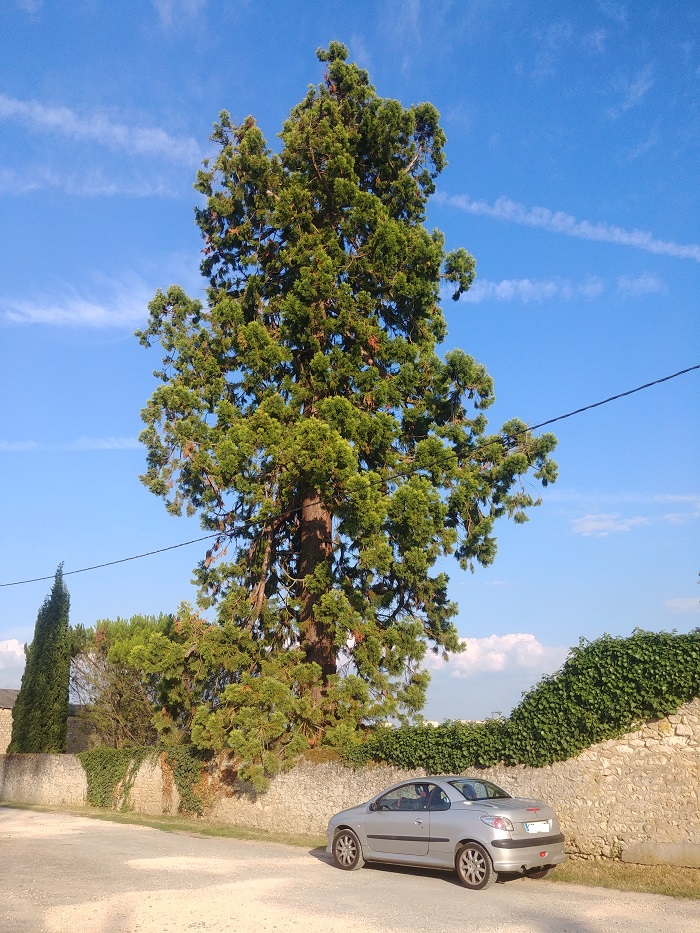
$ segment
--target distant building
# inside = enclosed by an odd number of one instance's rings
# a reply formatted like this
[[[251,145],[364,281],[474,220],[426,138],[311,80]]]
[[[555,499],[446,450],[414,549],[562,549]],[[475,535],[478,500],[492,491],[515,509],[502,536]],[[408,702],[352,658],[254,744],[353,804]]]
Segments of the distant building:
[[[11,740],[12,728],[12,709],[19,693],[17,689],[0,688],[0,754],[5,754]],[[67,752],[73,754],[85,750],[88,746],[85,723],[79,717],[80,706],[70,703],[69,710],[68,729]]]
[[[18,695],[19,691],[11,689],[0,688],[0,754],[4,754],[11,739],[12,725],[12,709]]]

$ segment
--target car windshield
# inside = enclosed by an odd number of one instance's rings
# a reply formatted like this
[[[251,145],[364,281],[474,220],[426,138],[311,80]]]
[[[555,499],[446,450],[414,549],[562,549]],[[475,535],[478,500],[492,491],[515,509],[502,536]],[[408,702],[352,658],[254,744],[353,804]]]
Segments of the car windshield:
[[[487,781],[475,779],[459,779],[450,782],[451,786],[457,790],[468,800],[504,799],[512,797],[506,791],[492,783]]]

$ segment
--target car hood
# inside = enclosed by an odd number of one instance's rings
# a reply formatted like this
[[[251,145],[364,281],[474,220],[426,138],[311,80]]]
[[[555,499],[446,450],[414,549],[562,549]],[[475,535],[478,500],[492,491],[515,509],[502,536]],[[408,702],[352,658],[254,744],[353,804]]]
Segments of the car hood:
[[[349,821],[358,818],[364,814],[367,807],[367,802],[344,810],[333,815],[329,821],[329,824],[335,824],[339,822]]]

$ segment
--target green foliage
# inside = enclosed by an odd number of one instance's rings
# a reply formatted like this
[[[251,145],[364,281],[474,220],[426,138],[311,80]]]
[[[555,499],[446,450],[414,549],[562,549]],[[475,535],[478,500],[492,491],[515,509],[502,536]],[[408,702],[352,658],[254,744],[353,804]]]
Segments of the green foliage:
[[[421,668],[427,644],[446,651],[460,651],[446,574],[434,570],[439,557],[452,553],[463,568],[494,561],[494,523],[504,515],[521,522],[538,501],[529,494],[526,474],[546,484],[556,477],[553,435],[534,438],[517,419],[489,435],[484,411],[494,402],[493,382],[483,366],[459,349],[437,356],[447,330],[439,299],[445,281],[458,297],[472,285],[476,264],[464,248],[446,254],[443,235],[424,226],[428,199],[446,162],[438,112],[429,102],[409,107],[378,96],[365,71],[347,62],[348,50],[335,41],[317,55],[326,68],[322,85],[310,89],[282,126],[280,152],[271,152],[252,116],[237,125],[225,111],[214,128],[215,157],[198,173],[196,188],[204,198],[195,215],[205,244],[201,271],[209,282],[204,304],[175,285],[153,297],[148,325],[138,336],[145,347],[158,342],[164,352],[159,384],[142,413],[149,464],[142,480],[173,514],[200,513],[203,527],[219,535],[196,571],[202,609],[218,604],[219,630],[152,636],[138,651],[140,662],[160,677],[164,695],[157,723],[162,740],[232,750],[251,781],[282,767],[305,742],[347,744],[358,721],[409,717],[423,705],[428,678]]]
[[[333,677],[323,690],[319,666],[306,663],[299,649],[272,653],[248,631],[230,622],[209,624],[185,604],[169,632],[152,632],[147,640],[134,643],[127,657],[129,665],[156,683],[157,711],[153,719],[161,743],[176,755],[191,745],[197,755],[227,753],[228,767],[257,789],[263,789],[269,777],[291,766],[301,751],[320,742],[341,748],[358,741],[357,729],[364,717],[375,710],[363,681],[355,676]]]
[[[137,646],[145,644],[152,634],[167,634],[172,628],[174,619],[172,615],[148,616],[137,615],[129,619],[101,620],[91,629],[76,627],[72,632],[73,643],[71,673],[71,691],[80,707],[80,717],[87,725],[90,733],[100,745],[116,748],[153,745],[158,737],[152,720],[157,708],[158,687],[156,678],[130,663],[130,654]]]
[[[122,801],[122,809],[128,809],[130,802],[130,791],[139,769],[149,753],[153,753],[155,749],[143,748],[116,748],[100,747],[95,749],[79,753],[78,757],[86,774],[88,786],[87,801],[92,806],[110,808],[115,806],[119,797]]]
[[[69,704],[69,685],[71,646],[69,619],[70,597],[63,580],[62,565],[56,571],[53,587],[38,613],[33,640],[29,648],[25,647],[26,663],[19,693],[13,709],[13,721],[11,741],[7,749],[8,753],[62,753],[66,751]]]
[[[582,640],[571,652],[561,671],[544,679],[526,695],[510,716],[508,754],[509,761],[538,766],[571,757],[592,744],[623,734],[639,724],[673,713],[685,702],[700,694],[700,628],[688,634],[654,633],[637,630],[627,639],[605,636],[593,642]]]
[[[202,797],[200,791],[202,776],[202,771],[207,762],[211,759],[211,755],[191,745],[169,746],[165,751],[167,761],[173,771],[174,780],[180,796],[179,813],[202,815],[204,811]]]
[[[78,757],[86,774],[88,784],[87,801],[90,805],[109,809],[114,808],[121,800],[121,810],[127,810],[130,806],[130,793],[135,779],[142,764],[149,756],[153,758],[164,752],[168,764],[172,767],[174,781],[180,795],[180,812],[201,816],[203,812],[203,803],[199,789],[202,776],[202,770],[212,756],[190,745],[181,746],[162,748],[157,746],[143,747],[126,747],[114,748],[103,746],[79,753]]]
[[[542,679],[523,699],[507,719],[468,724],[448,722],[436,728],[425,726],[376,730],[366,743],[346,753],[350,762],[384,761],[407,769],[420,767],[434,773],[452,773],[501,763],[539,767],[568,759],[594,744],[621,735],[646,722],[674,713],[681,705],[700,694],[700,628],[686,634],[645,632],[637,629],[628,639],[605,636],[591,642],[584,639],[571,651],[560,672]]]
[[[423,724],[392,729],[388,728],[375,730],[365,743],[346,751],[344,757],[350,763],[361,765],[371,760],[385,762],[405,769],[420,768],[435,774],[459,773],[470,767],[487,767],[501,761],[505,742],[505,723],[501,720],[494,719],[481,723],[446,722],[436,727]]]

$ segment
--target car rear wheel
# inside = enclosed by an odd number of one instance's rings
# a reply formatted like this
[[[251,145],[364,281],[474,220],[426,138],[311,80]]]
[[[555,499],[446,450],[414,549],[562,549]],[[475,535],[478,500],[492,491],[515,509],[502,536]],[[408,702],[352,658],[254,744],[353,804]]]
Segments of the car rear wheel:
[[[546,866],[539,868],[532,869],[526,872],[527,877],[537,880],[545,878],[553,872],[556,866]]]
[[[342,829],[335,835],[332,847],[332,852],[335,863],[338,867],[344,870],[355,870],[361,868],[364,864],[364,859],[362,855],[362,848],[358,838],[355,833],[348,829]]]
[[[457,852],[455,860],[455,867],[458,878],[463,885],[473,890],[483,890],[492,884],[497,878],[489,854],[479,843],[469,842],[461,846]]]

